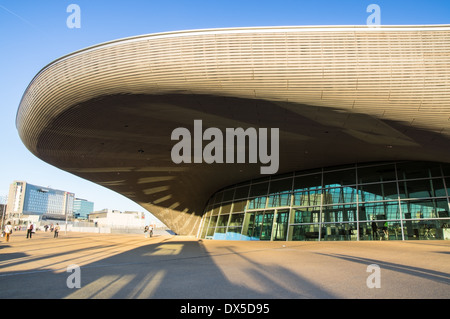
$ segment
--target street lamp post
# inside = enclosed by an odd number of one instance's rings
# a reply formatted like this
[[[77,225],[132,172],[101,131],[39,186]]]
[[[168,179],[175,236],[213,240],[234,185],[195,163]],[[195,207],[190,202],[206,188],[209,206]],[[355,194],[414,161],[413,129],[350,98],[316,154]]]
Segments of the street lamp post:
[[[1,229],[3,230],[6,213],[6,209],[7,201],[8,196],[1,196],[0,199],[1,199],[0,203],[3,203],[2,213],[1,222]]]

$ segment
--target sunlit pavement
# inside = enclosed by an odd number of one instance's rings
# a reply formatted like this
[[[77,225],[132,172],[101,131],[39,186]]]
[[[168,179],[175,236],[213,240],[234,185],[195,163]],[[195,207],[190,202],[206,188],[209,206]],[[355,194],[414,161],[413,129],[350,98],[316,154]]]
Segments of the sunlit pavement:
[[[222,298],[226,299],[319,298],[343,299],[368,298],[419,298],[450,299],[450,241],[404,241],[346,242],[249,242],[200,240],[191,237],[161,236],[146,238],[142,235],[74,233],[61,231],[59,238],[54,238],[51,232],[39,232],[31,239],[26,238],[25,232],[14,232],[8,244],[3,237],[0,243],[0,298],[40,298],[63,299],[108,298],[137,299],[141,298],[208,299]],[[378,265],[378,271],[370,265]],[[73,287],[78,282],[81,288]],[[76,272],[71,266],[79,267]]]

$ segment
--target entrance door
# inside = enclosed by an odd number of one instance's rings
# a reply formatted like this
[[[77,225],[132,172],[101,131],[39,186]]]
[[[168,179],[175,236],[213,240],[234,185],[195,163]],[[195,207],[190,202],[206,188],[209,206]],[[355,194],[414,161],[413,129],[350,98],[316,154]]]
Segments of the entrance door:
[[[260,240],[271,240],[272,231],[274,215],[274,211],[265,211],[264,213],[262,225]]]
[[[279,240],[283,241],[286,240],[287,235],[288,223],[289,214],[289,210],[279,210],[281,211],[277,211],[276,219],[274,224],[275,230],[274,228],[273,240]]]

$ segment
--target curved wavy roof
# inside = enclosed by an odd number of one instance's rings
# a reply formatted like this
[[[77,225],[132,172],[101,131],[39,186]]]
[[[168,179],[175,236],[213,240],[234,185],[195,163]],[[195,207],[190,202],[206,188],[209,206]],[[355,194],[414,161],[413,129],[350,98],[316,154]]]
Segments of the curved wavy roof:
[[[24,94],[17,113],[16,125],[22,141],[33,154],[50,164],[123,194],[143,206],[179,234],[195,234],[206,202],[211,194],[224,186],[259,177],[260,164],[174,164],[169,154],[175,142],[170,139],[172,131],[178,127],[192,128],[194,119],[202,119],[204,127],[231,128],[280,128],[280,173],[317,167],[369,161],[402,160],[450,161],[450,25],[423,26],[262,27],[183,31],[144,35],[108,42],[78,51],[60,58],[43,68],[32,80]]]

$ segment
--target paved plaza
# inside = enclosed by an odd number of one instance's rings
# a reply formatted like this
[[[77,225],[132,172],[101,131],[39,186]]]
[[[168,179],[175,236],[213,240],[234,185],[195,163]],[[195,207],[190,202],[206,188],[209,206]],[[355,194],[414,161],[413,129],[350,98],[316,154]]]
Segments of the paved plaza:
[[[20,231],[14,233],[8,243],[1,237],[0,249],[0,298],[63,299],[139,299],[143,298],[186,299],[311,299],[403,298],[438,299],[450,297],[450,241],[404,241],[346,242],[263,242],[207,241],[189,237],[164,235],[147,238],[142,235],[104,234],[61,232],[59,238],[54,238],[51,232],[37,232],[32,239],[27,239],[25,233]],[[376,273],[372,265],[378,265],[378,277],[373,277]],[[370,283],[379,283],[379,287],[369,288]],[[78,281],[80,288],[69,287]]]

